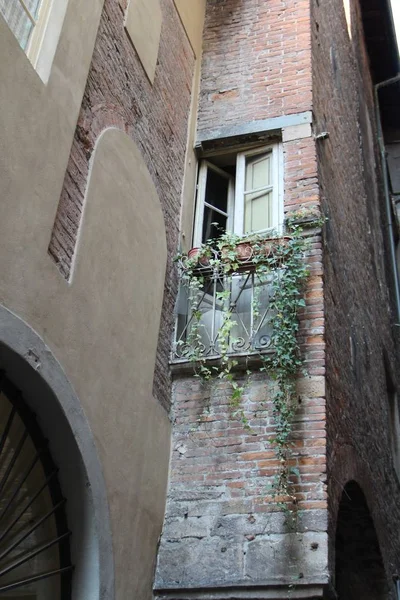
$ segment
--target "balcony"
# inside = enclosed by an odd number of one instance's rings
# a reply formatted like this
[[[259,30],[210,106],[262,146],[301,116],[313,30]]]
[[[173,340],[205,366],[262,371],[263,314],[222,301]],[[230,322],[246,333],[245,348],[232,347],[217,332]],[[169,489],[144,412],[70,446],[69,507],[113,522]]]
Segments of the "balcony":
[[[272,350],[272,327],[273,309],[271,305],[275,283],[279,283],[282,269],[261,271],[255,270],[253,263],[244,261],[236,271],[228,273],[220,265],[213,267],[199,265],[196,270],[196,285],[189,284],[183,276],[178,297],[176,334],[172,352],[172,362],[186,362],[195,359],[217,359],[223,356],[241,356],[258,355]]]

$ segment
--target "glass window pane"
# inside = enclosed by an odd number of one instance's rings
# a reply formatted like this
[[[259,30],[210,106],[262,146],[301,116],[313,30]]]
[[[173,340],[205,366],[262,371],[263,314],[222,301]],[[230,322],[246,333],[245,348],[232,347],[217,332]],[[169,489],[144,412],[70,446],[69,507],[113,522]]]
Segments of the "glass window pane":
[[[26,49],[30,36],[34,26],[22,6],[19,0],[0,0],[0,12],[13,32],[17,39],[23,49]],[[41,0],[27,0],[26,5],[34,18],[36,17],[40,6]]]
[[[265,230],[273,227],[272,202],[272,191],[267,192],[259,192],[245,195],[245,215],[244,217],[245,233],[262,230]]]
[[[205,201],[213,206],[226,213],[227,212],[228,198],[229,179],[209,168],[207,172],[207,179],[206,188]]]
[[[34,18],[36,21],[38,14],[40,5],[41,5],[42,0],[25,0],[25,4],[31,14]]]
[[[203,226],[202,237],[202,243],[203,243],[212,238],[217,238],[221,236],[226,229],[227,225],[227,217],[212,209],[206,206],[205,205],[204,212]]]
[[[269,153],[266,155],[259,155],[247,158],[246,163],[246,172],[245,191],[257,189],[271,185],[271,154]]]

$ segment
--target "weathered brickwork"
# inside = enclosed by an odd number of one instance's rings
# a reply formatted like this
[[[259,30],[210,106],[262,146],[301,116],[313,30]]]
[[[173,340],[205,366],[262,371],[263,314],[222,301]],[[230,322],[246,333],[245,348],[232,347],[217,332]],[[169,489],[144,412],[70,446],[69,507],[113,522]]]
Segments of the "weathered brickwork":
[[[49,250],[63,275],[69,279],[82,212],[91,156],[99,135],[108,127],[117,127],[129,134],[140,147],[159,195],[165,216],[168,250],[168,264],[161,329],[158,351],[154,393],[166,407],[170,402],[170,382],[168,372],[168,363],[174,304],[177,286],[176,271],[172,267],[171,258],[176,252],[178,238],[180,203],[194,62],[194,55],[172,0],[162,0],[163,22],[155,80],[152,86],[149,81],[123,26],[125,2],[118,3],[114,0],[106,0],[104,7],[86,88],[79,117]]]
[[[156,582],[157,588],[214,587],[253,585],[296,582],[303,575],[306,583],[326,581],[326,552],[325,419],[324,377],[316,376],[299,380],[299,404],[294,423],[292,467],[298,467],[299,475],[293,488],[297,501],[296,533],[290,533],[287,517],[272,500],[269,486],[281,467],[273,449],[274,425],[270,400],[272,383],[262,374],[255,372],[247,383],[242,406],[251,431],[244,427],[240,418],[235,417],[230,401],[230,385],[219,382],[206,386],[192,378],[178,379],[174,385],[174,426],[169,493]]]
[[[398,358],[394,336],[390,274],[385,236],[387,229],[382,190],[376,175],[379,170],[379,161],[374,142],[376,131],[373,108],[373,92],[358,2],[352,2],[352,39],[348,34],[342,3],[323,3],[313,0],[313,79],[315,126],[316,132],[329,131],[329,138],[318,142],[319,181],[327,217],[324,258],[324,295],[327,349],[327,423],[328,491],[330,515],[331,569],[334,574],[334,544],[338,507],[344,486],[354,478],[365,494],[377,532],[389,587],[394,588],[390,577],[400,569],[400,551],[398,525],[400,521],[399,484],[394,471],[389,444],[389,418],[386,370],[398,386]]]
[[[287,518],[272,499],[269,486],[280,468],[271,443],[274,436],[271,397],[271,382],[264,373],[254,372],[247,382],[242,407],[251,428],[250,433],[233,413],[228,385],[218,380],[204,386],[193,377],[176,377],[173,392],[173,440],[168,501],[156,579],[156,590],[259,585],[325,584],[328,580],[327,565],[327,519],[325,423],[325,355],[321,235],[316,231],[311,234],[308,261],[310,272],[305,295],[307,304],[300,314],[299,341],[308,376],[298,382],[299,402],[293,430],[293,467],[298,467],[299,475],[294,482],[297,512],[296,533],[289,533]],[[200,131],[311,110],[311,68],[310,15],[308,2],[271,2],[211,0],[207,6],[198,127]],[[283,142],[284,174],[284,213],[303,207],[319,205],[315,141],[310,132],[309,136]]]
[[[317,167],[315,145],[314,139],[311,136],[303,139],[283,143],[284,157],[284,205],[285,211],[295,210],[302,206],[319,205],[319,191],[317,179]]]
[[[203,45],[203,62],[198,125],[200,131],[216,128],[233,123],[240,123],[311,110],[312,103],[311,86],[311,49],[310,8],[308,0],[285,2],[281,0],[270,0],[266,3],[255,0],[208,0]]]
[[[218,379],[204,385],[194,377],[176,377],[173,389],[173,436],[168,499],[155,585],[157,590],[211,587],[282,585],[307,584],[326,584],[328,580],[327,559],[326,433],[325,428],[325,356],[322,271],[322,246],[320,234],[310,237],[308,264],[310,272],[305,293],[306,305],[300,314],[299,340],[308,375],[298,380],[298,403],[293,430],[293,454],[291,464],[300,474],[293,478],[296,513],[294,523],[277,505],[271,496],[270,486],[279,470],[273,442],[275,428],[272,414],[271,391],[273,384],[264,373],[254,371],[250,378],[238,379],[246,385],[241,405],[251,430],[246,429],[230,403],[231,391],[230,385]]]

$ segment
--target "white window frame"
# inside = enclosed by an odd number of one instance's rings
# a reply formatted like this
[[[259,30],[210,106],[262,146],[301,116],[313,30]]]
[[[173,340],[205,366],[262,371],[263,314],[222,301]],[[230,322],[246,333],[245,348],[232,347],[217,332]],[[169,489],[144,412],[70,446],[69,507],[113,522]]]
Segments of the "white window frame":
[[[36,66],[40,50],[47,24],[53,0],[42,0],[39,4],[39,8],[37,20],[35,21],[26,6],[24,0],[17,0],[22,6],[29,19],[31,20],[33,27],[27,47],[25,51],[33,66]]]
[[[233,231],[238,235],[244,235],[245,182],[246,166],[246,159],[253,156],[271,154],[272,162],[272,181],[271,185],[272,191],[272,211],[273,217],[271,227],[265,230],[259,230],[251,233],[261,233],[273,230],[280,233],[282,229],[283,217],[283,174],[281,144],[277,143],[276,144],[238,153],[237,157],[236,172],[235,200],[234,219],[234,226]]]
[[[25,0],[13,0],[20,5],[32,23],[33,27],[27,46],[24,50],[28,58],[44,83],[48,82],[62,27],[69,0],[41,0],[36,21],[26,6]]]
[[[227,224],[227,231],[232,230],[233,226],[234,198],[234,177],[230,175],[218,167],[203,159],[200,166],[198,178],[196,209],[194,229],[193,240],[193,246],[196,247],[200,246],[202,242],[202,236],[205,206],[209,206],[205,200],[207,177],[208,170],[212,170],[228,180]]]
[[[244,235],[245,176],[246,170],[246,158],[271,153],[272,161],[272,181],[271,185],[272,191],[273,212],[272,225],[266,230],[260,230],[253,233],[266,233],[272,230],[278,234],[282,233],[284,212],[283,197],[283,155],[281,142],[268,145],[249,150],[238,152],[236,159],[236,173],[235,177],[206,160],[200,162],[197,188],[196,207],[193,234],[193,247],[201,246],[204,215],[204,209],[207,204],[205,200],[207,177],[207,173],[209,169],[213,170],[229,180],[227,230],[241,236]]]

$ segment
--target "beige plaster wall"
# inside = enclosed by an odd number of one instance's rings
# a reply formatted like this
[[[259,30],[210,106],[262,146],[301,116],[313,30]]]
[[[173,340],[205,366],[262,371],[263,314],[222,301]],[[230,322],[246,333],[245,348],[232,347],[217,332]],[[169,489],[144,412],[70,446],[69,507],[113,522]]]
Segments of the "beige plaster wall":
[[[99,140],[93,158],[76,261],[70,285],[62,278],[47,251],[92,53],[102,5],[102,0],[70,0],[48,85],[43,84],[4,22],[0,19],[0,180],[0,303],[24,320],[43,338],[65,370],[81,401],[97,444],[104,471],[111,513],[115,564],[117,600],[150,598],[156,545],[163,519],[170,439],[170,424],[164,411],[153,399],[151,391],[166,263],[166,247],[163,217],[156,191],[138,149],[129,137],[114,129],[106,130]]]
[[[201,54],[202,42],[202,38],[206,6],[206,0],[174,0],[177,9],[195,54],[198,59]]]
[[[196,132],[198,105],[198,98],[200,87],[201,63],[201,54],[196,60],[196,65],[192,89],[193,89],[190,114],[188,131],[187,152],[186,150],[184,180],[182,194],[180,222],[180,244],[181,250],[186,252],[191,248],[194,223],[195,204],[196,196],[196,185],[198,169],[198,160],[194,148],[196,136]]]
[[[130,0],[126,11],[125,22],[125,27],[149,79],[153,83],[154,79],[160,40],[162,20],[162,12],[159,0]]]
[[[174,2],[196,57],[196,63],[192,88],[192,96],[188,132],[187,151],[185,161],[185,172],[181,206],[180,244],[183,251],[188,251],[191,245],[194,217],[196,183],[198,162],[194,148],[196,136],[198,105],[200,86],[202,51],[202,38],[205,18],[206,0],[174,0]]]

